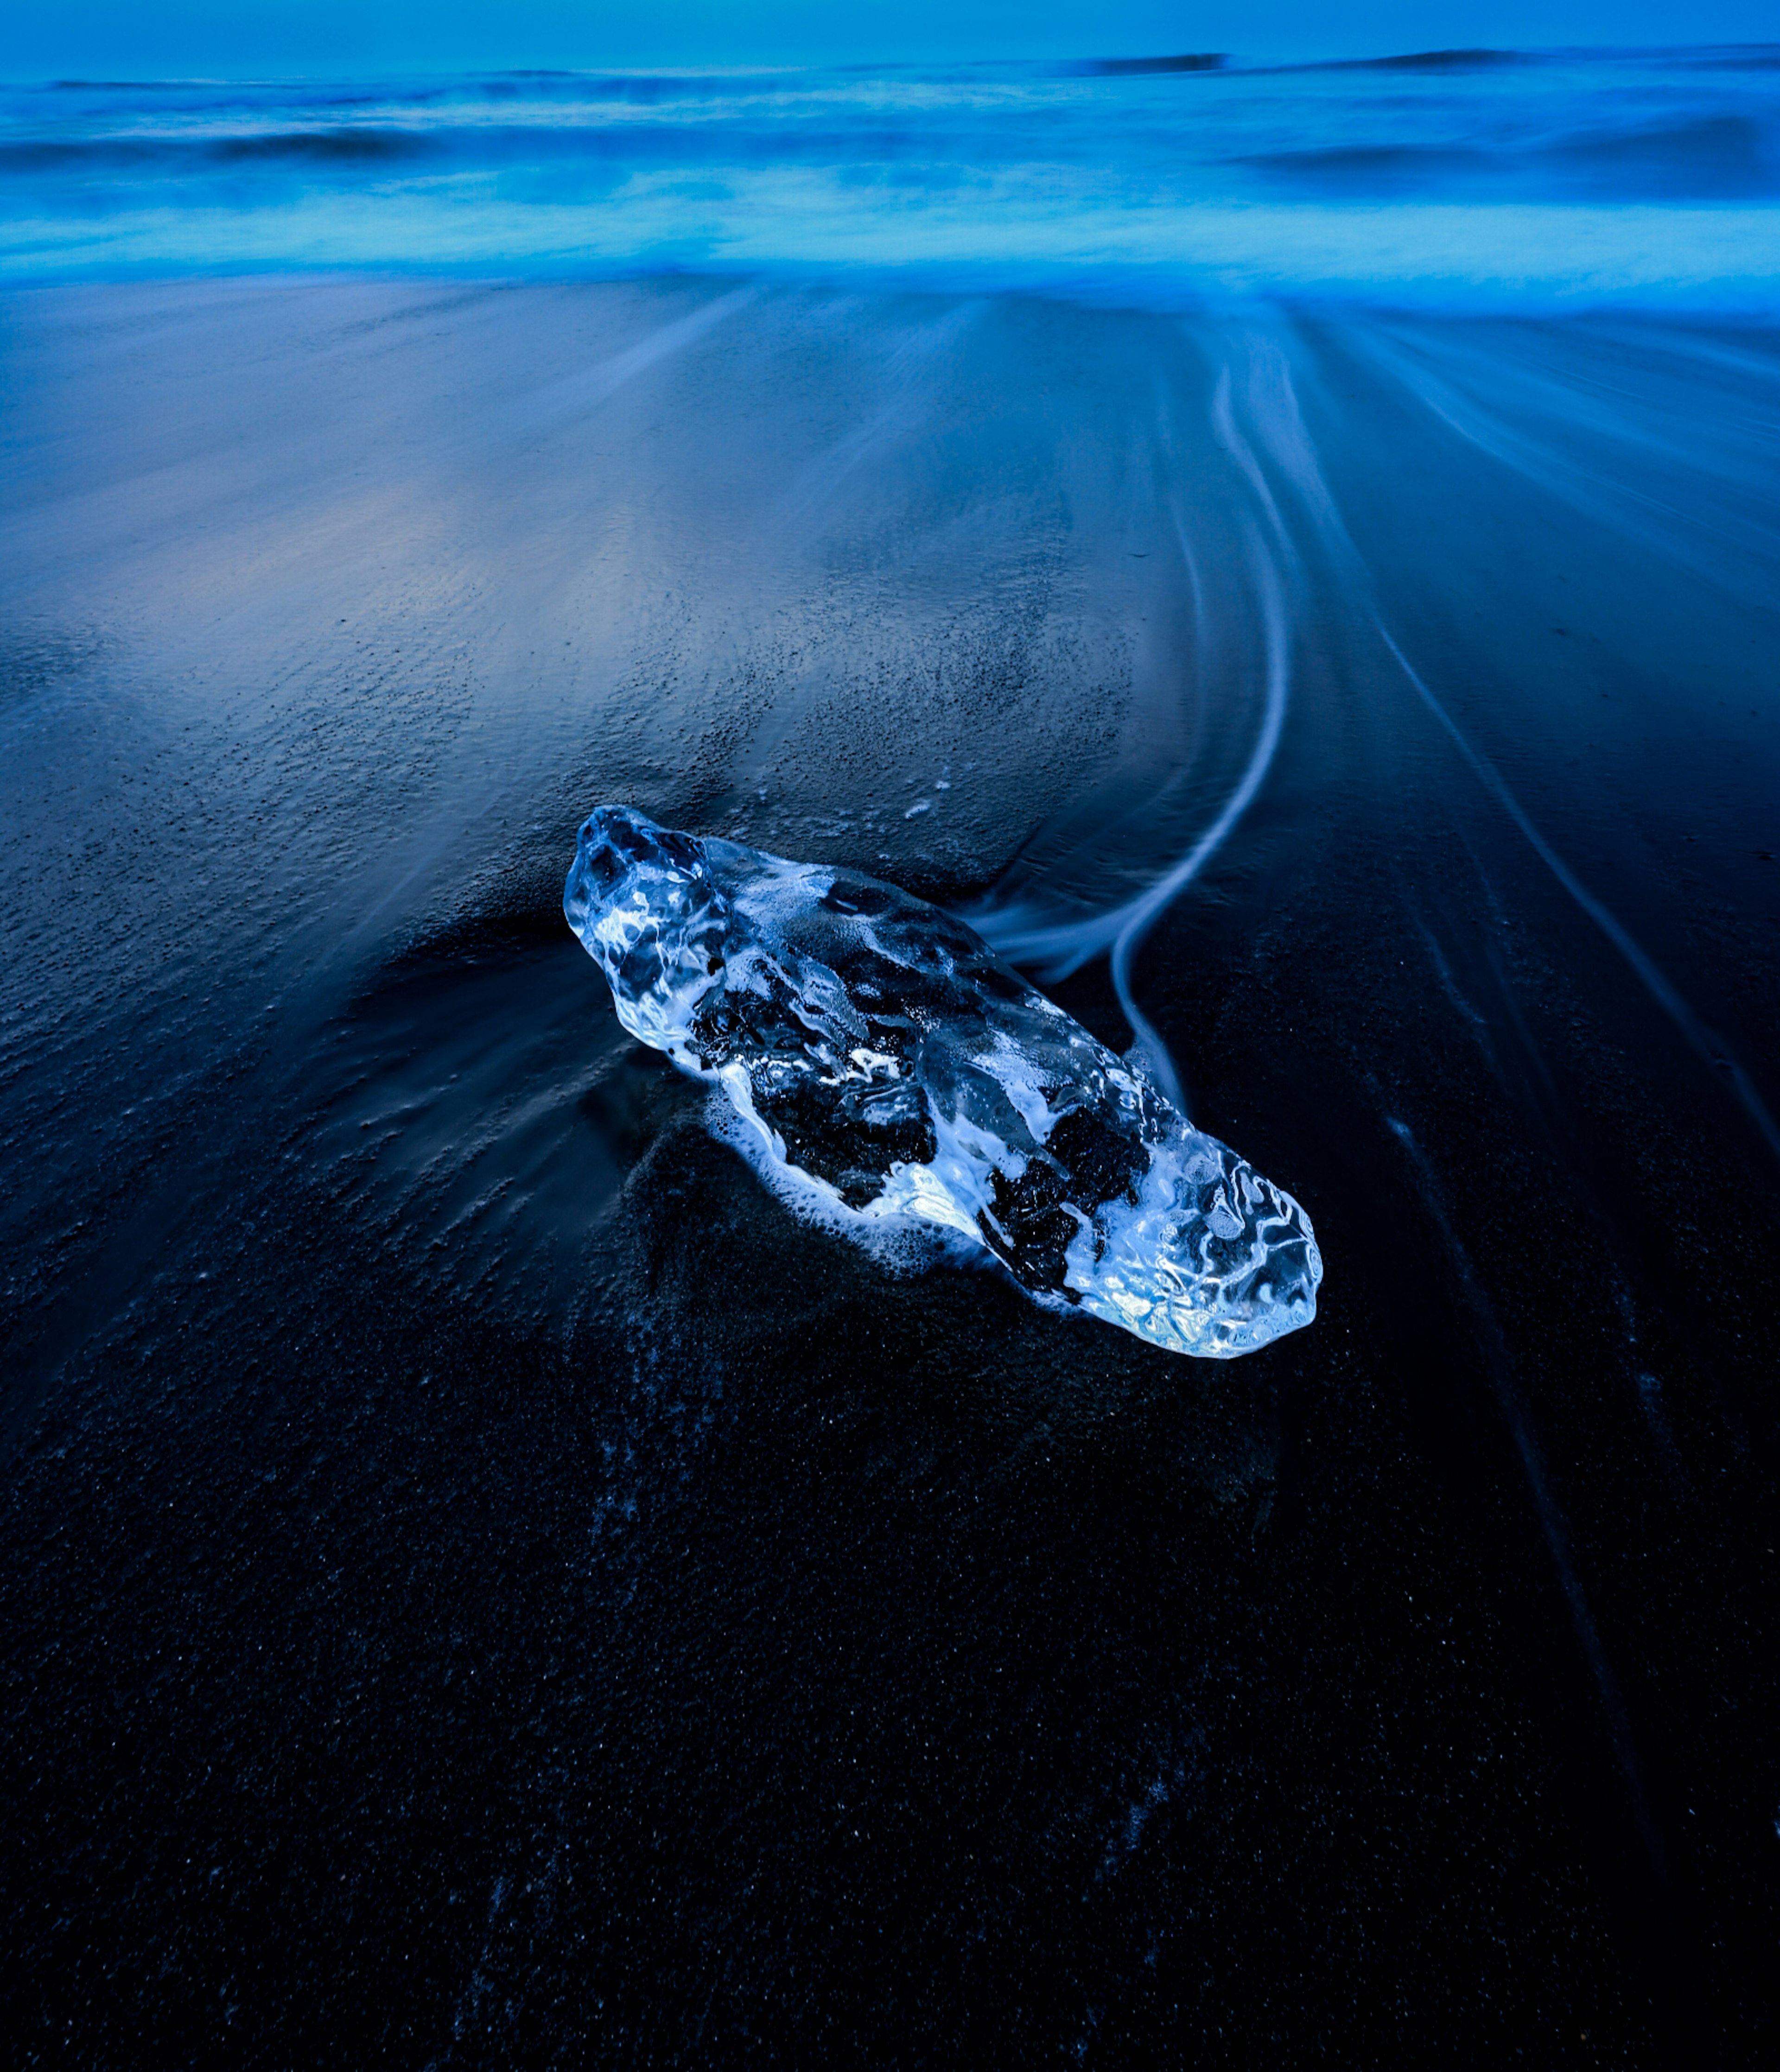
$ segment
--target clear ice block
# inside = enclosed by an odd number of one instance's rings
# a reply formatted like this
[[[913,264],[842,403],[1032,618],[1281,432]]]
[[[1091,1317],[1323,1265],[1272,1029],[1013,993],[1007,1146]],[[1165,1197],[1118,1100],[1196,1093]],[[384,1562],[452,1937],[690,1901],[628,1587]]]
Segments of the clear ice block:
[[[972,930],[939,909],[889,885],[847,870],[789,861],[737,844],[664,829],[632,808],[608,804],[583,825],[563,902],[571,927],[607,976],[623,1026],[690,1074],[719,1084],[772,1161],[796,1175],[842,1225],[863,1235],[900,1224],[929,1227],[989,1252],[1040,1302],[1078,1307],[1172,1351],[1218,1359],[1251,1351],[1312,1320],[1322,1263],[1308,1219],[1297,1203],[1172,1107],[1134,1060],[1119,1059],[1001,961]]]

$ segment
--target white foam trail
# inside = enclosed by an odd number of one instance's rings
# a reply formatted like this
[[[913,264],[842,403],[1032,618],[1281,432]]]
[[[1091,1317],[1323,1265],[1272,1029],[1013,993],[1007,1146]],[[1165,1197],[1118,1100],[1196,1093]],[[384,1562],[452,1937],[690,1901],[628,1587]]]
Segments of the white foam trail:
[[[1113,944],[1110,968],[1115,988],[1144,1062],[1173,1103],[1185,1112],[1179,1083],[1166,1046],[1135,1003],[1131,983],[1131,960],[1154,921],[1221,846],[1255,796],[1270,769],[1281,736],[1289,699],[1290,649],[1283,592],[1271,561],[1253,542],[1266,643],[1267,682],[1267,699],[1261,730],[1243,775],[1218,816],[1186,855],[1143,896],[1119,911],[1126,916]]]
[[[1422,701],[1461,752],[1472,770],[1575,902],[1610,941],[1704,1063],[1725,1073],[1771,1151],[1780,1158],[1780,1129],[1747,1073],[1610,910],[1582,884],[1535,826],[1495,767],[1475,749],[1403,654],[1374,605],[1371,614],[1375,629]],[[1329,490],[1283,362],[1283,380],[1272,383],[1272,393],[1263,397],[1251,376],[1251,401],[1256,423],[1272,457],[1297,487],[1331,549],[1355,572],[1356,585],[1371,593],[1370,574]],[[1465,437],[1481,444],[1476,432],[1448,413],[1403,364],[1393,365],[1400,380]],[[1226,385],[1221,382],[1219,395],[1233,436]],[[1523,458],[1503,451],[1498,457],[1524,467]]]
[[[1252,449],[1236,425],[1232,405],[1232,386],[1230,366],[1226,360],[1216,384],[1210,409],[1215,435],[1238,463],[1265,512],[1275,536],[1289,553],[1289,536],[1272,493]],[[1251,395],[1255,388],[1255,363],[1258,356],[1255,340],[1249,339],[1251,358]]]
[[[1383,1119],[1409,1156],[1419,1191],[1454,1261],[1461,1288],[1473,1310],[1491,1386],[1519,1456],[1528,1489],[1583,1654],[1594,1680],[1632,1799],[1634,1815],[1658,1876],[1666,1877],[1666,1855],[1659,1828],[1649,1802],[1639,1751],[1619,1686],[1593,1618],[1565,1517],[1553,1493],[1531,1418],[1520,1397],[1512,1351],[1476,1269],[1452,1223],[1434,1166],[1407,1124],[1387,1113]]]
[[[1260,730],[1242,776],[1210,824],[1176,862],[1141,893],[1118,906],[1084,919],[1025,928],[997,928],[993,915],[974,916],[974,925],[1010,960],[1035,967],[1051,979],[1066,977],[1098,955],[1110,950],[1113,983],[1147,1068],[1176,1105],[1181,1106],[1177,1077],[1159,1034],[1135,1005],[1131,983],[1131,961],[1153,923],[1217,853],[1252,801],[1271,767],[1290,701],[1290,639],[1283,592],[1277,571],[1259,538],[1251,531],[1248,542],[1260,602],[1266,656],[1267,692]]]
[[[532,424],[593,409],[645,372],[689,345],[755,300],[763,290],[756,284],[719,294],[686,315],[656,328],[634,345],[595,365],[545,385],[530,398],[525,417]]]
[[[1260,728],[1247,765],[1214,819],[1178,861],[1138,895],[1090,918],[1041,925],[1021,925],[1031,910],[973,915],[973,924],[1003,954],[1053,980],[1068,976],[1098,954],[1110,951],[1111,980],[1145,1068],[1175,1105],[1186,1112],[1178,1076],[1160,1034],[1136,1005],[1131,979],[1135,956],[1155,921],[1220,849],[1255,798],[1271,768],[1283,728],[1290,694],[1291,638],[1279,563],[1251,524],[1244,529],[1260,608],[1266,661],[1266,695]],[[1215,387],[1210,408],[1213,432],[1242,473],[1267,518],[1284,561],[1295,569],[1298,561],[1287,525],[1256,455],[1236,422],[1230,366],[1226,364]],[[1266,368],[1294,424],[1298,417],[1288,366],[1275,348]],[[1197,565],[1176,508],[1175,520],[1202,635],[1203,606]],[[1251,339],[1249,391],[1256,404],[1262,349]],[[1276,409],[1281,406],[1276,394],[1266,399]]]
[[[1612,912],[1580,882],[1531,822],[1493,764],[1476,750],[1407,660],[1381,620],[1374,617],[1376,629],[1411,684],[1478,778],[1570,896],[1610,941],[1696,1053],[1708,1064],[1726,1071],[1741,1101],[1776,1157],[1780,1158],[1780,1130],[1746,1073]]]

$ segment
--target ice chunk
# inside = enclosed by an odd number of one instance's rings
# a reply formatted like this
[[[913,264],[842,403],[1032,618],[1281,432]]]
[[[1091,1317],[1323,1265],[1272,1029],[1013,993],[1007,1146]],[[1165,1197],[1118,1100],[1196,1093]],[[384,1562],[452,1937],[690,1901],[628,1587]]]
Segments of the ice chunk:
[[[1080,1307],[1171,1350],[1219,1358],[1249,1351],[1312,1320],[1322,1264],[1309,1222],[1296,1203],[1169,1105],[1135,1062],[1120,1059],[1006,966],[967,926],[896,887],[847,870],[789,861],[732,842],[668,830],[623,805],[597,808],[583,825],[563,902],[570,925],[609,979],[620,1022],[687,1072],[718,1083],[777,1161],[801,1174],[841,1219],[862,1231],[897,1221],[934,1226],[989,1250],[1040,1302]]]

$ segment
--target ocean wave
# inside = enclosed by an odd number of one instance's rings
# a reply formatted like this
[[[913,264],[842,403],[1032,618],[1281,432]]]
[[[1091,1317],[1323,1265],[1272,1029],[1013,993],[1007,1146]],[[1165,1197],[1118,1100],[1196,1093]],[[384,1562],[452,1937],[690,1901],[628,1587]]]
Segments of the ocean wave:
[[[1588,53],[1454,48],[1312,67],[1248,68],[1210,52],[999,65],[585,73],[517,72],[455,78],[130,84],[72,81],[0,91],[0,278],[312,266],[568,273],[662,268],[888,278],[919,286],[1028,289],[1155,304],[1235,292],[1540,308],[1618,300],[1772,313],[1780,302],[1780,51],[1722,45],[1682,51]]]
[[[1333,60],[1277,69],[1337,72],[1366,71],[1445,73],[1474,72],[1538,64],[1547,53],[1490,47],[1460,47]]]
[[[1082,60],[1077,66],[1063,68],[1082,76],[1111,78],[1148,76],[1224,70],[1230,62],[1227,53],[1197,53],[1152,57],[1119,58]]]
[[[46,139],[0,143],[0,175],[46,171],[80,174],[159,171],[171,173],[201,171],[204,164],[231,165],[259,162],[281,166],[299,161],[340,164],[439,154],[437,141],[392,130],[353,127],[302,131],[275,131],[235,137],[176,138],[116,138],[89,140]]]
[[[1427,143],[1343,142],[1255,155],[1242,162],[1265,175],[1304,189],[1360,196],[1448,195],[1460,191],[1506,197],[1681,202],[1780,195],[1780,138],[1774,125],[1748,115],[1716,114],[1676,121],[1592,129],[1514,150]]]

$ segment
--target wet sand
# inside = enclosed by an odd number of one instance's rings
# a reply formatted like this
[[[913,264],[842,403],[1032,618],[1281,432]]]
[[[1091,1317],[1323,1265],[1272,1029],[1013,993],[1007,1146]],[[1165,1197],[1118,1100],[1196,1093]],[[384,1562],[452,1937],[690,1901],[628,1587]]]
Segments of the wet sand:
[[[0,1556],[0,2011],[29,2049],[123,2062],[143,2049],[245,2062],[1368,2062],[1427,2052],[1634,2064],[1770,2062],[1780,1764],[1775,1622],[1780,1028],[1779,343],[1770,334],[1615,322],[1435,323],[1266,310],[1185,320],[1020,301],[884,298],[688,281],[592,287],[246,282],[43,290],[0,303],[0,835],[6,878],[0,1085],[9,1501]],[[1252,771],[1253,800],[1135,950],[1131,994],[1170,1051],[1191,1113],[1306,1204],[1328,1265],[1316,1325],[1234,1365],[1185,1363],[974,1272],[902,1280],[791,1216],[702,1126],[703,1093],[625,1039],[558,906],[576,821],[597,800],[894,878],[1021,944],[1057,998],[1123,1049],[1101,921],[1189,853]]]

